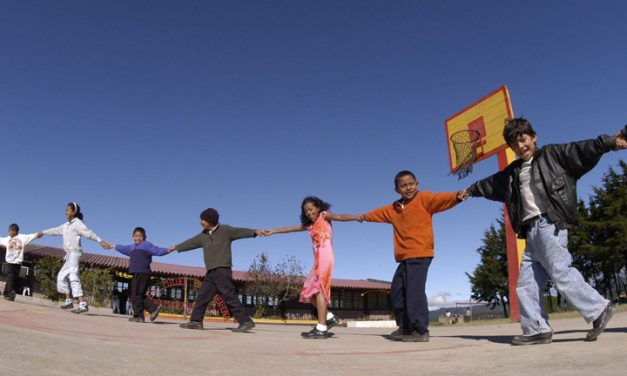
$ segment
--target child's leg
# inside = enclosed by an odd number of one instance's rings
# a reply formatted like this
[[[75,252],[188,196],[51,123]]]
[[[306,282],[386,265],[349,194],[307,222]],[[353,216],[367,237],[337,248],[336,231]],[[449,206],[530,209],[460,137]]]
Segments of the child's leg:
[[[81,302],[85,302],[85,301],[79,275],[79,269],[80,259],[82,254],[78,252],[69,252],[66,256],[66,264],[68,265],[67,272],[67,277],[69,280],[72,296],[77,299]]]
[[[232,270],[229,268],[217,268],[215,271],[215,283],[218,292],[229,309],[229,310],[240,324],[247,322],[252,321],[250,317],[244,312],[244,308],[235,290],[235,287],[232,280]]]
[[[143,296],[141,296],[141,274],[134,274],[131,281],[130,292],[129,290],[131,302],[133,307],[133,317],[144,317],[143,306]]]
[[[572,261],[572,257],[567,248],[568,237],[566,229],[556,232],[555,226],[546,221],[546,219],[542,218],[536,221],[539,227],[538,238],[543,247],[542,252],[538,252],[538,259],[547,271],[557,288],[585,319],[589,323],[597,319],[610,302],[602,296],[584,280],[578,270],[571,266]]]
[[[405,310],[406,312],[405,303],[405,262],[401,262],[398,266],[392,280],[390,295],[393,311],[395,315],[396,324],[400,328],[410,330],[405,321],[406,317]]]
[[[216,269],[207,272],[201,286],[198,290],[195,302],[190,317],[190,321],[203,322],[207,307],[217,292],[217,290],[214,279],[214,274]]]
[[[548,274],[539,262],[535,258],[534,237],[530,234],[527,238],[527,244],[523,256],[516,290],[519,302],[523,335],[530,336],[541,333],[553,332],[548,322],[548,316],[545,311],[544,306],[544,288],[548,280]]]
[[[405,330],[414,330],[421,335],[428,332],[429,316],[428,307],[428,303],[425,289],[428,270],[432,260],[431,258],[418,258],[414,259],[405,260],[406,268],[406,294],[405,299],[407,320],[410,326]]]
[[[323,294],[319,293],[314,296],[312,300],[312,305],[315,300],[315,302],[314,306],[316,307],[317,311],[318,318],[318,322],[320,325],[324,325],[326,328],[327,314],[327,303],[325,298]]]
[[[57,276],[57,291],[60,293],[65,295],[66,299],[71,299],[70,295],[69,274],[69,264],[67,258],[64,263]]]

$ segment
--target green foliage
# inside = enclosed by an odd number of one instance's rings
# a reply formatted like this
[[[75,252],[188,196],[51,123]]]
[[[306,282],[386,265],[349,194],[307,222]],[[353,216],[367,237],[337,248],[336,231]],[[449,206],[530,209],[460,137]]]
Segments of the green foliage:
[[[283,302],[298,295],[302,282],[303,268],[299,261],[293,256],[285,258],[275,266],[272,265],[266,253],[261,253],[253,261],[249,269],[249,273],[252,277],[252,281],[246,284],[246,294],[254,296],[255,312],[255,318],[264,317],[270,308],[272,308],[272,314],[277,315]]]
[[[57,275],[62,266],[62,260],[52,257],[44,257],[39,259],[35,268],[35,278],[39,281],[41,288],[41,292],[48,298],[55,301],[59,299],[60,295],[57,291]]]
[[[114,282],[111,269],[91,268],[81,268],[80,278],[85,297],[89,304],[98,307],[109,305],[111,298],[113,284]]]
[[[472,298],[479,301],[487,302],[492,310],[497,306],[502,306],[505,317],[508,317],[508,306],[509,296],[507,255],[505,230],[503,213],[501,213],[501,218],[497,220],[497,226],[491,225],[489,229],[485,231],[482,246],[475,251],[482,257],[480,263],[475,269],[473,274],[466,273],[471,285]]]

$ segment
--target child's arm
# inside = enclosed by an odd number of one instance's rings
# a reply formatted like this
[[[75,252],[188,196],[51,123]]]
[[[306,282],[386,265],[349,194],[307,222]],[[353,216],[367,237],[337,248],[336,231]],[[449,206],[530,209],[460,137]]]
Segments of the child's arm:
[[[9,237],[0,237],[0,246],[8,247],[8,243]]]
[[[357,221],[359,220],[358,216],[353,215],[349,214],[335,214],[327,211],[325,219],[328,221]]]
[[[91,240],[93,240],[99,243],[102,247],[106,249],[110,249],[114,247],[113,246],[99,237],[96,233],[91,230],[81,221],[79,221],[79,225],[77,231],[78,232],[80,236],[85,237]]]
[[[149,242],[145,241],[144,242],[140,244],[138,248],[147,252],[155,256],[162,256],[168,253],[168,249],[166,248],[158,247]]]
[[[386,223],[390,223],[391,219],[390,215],[390,211],[394,209],[392,205],[387,205],[382,207],[381,207],[361,215],[357,217],[357,220],[371,222]]]
[[[202,245],[201,239],[202,233],[169,248],[168,248],[167,252],[169,253],[174,251],[175,250],[179,252],[182,252],[200,248]]]
[[[251,229],[245,228],[241,228],[229,227],[230,229],[230,238],[233,240],[256,237],[257,236],[264,236],[264,234],[263,230]]]
[[[124,245],[116,244],[114,247],[115,250],[127,256],[130,256],[130,254],[134,248],[134,245]]]
[[[269,230],[265,230],[264,233],[265,236],[269,236],[274,234],[285,233],[304,231],[306,230],[306,227],[302,225],[298,225],[294,226],[288,226],[280,228]]]
[[[494,201],[505,202],[506,198],[506,193],[508,192],[509,176],[507,172],[509,168],[506,169],[474,183],[463,192],[472,197],[483,197]]]
[[[33,241],[34,239],[39,238],[44,234],[40,235],[40,233],[32,233],[34,234],[29,234],[25,235],[25,240],[23,245],[25,246],[27,244]]]
[[[60,225],[60,226],[41,231],[42,236],[43,235],[54,236],[61,236],[63,233],[63,227],[66,225]]]
[[[597,165],[603,155],[609,151],[624,149],[625,139],[620,131],[612,137],[603,134],[595,139],[586,140],[558,145],[550,145],[546,147],[547,152],[550,152],[569,173],[569,174],[578,179]]]
[[[423,191],[422,194],[426,198],[426,202],[425,206],[431,214],[433,214],[447,210],[455,206],[459,203],[463,201],[464,191],[454,192],[448,192],[432,193],[427,191]]]

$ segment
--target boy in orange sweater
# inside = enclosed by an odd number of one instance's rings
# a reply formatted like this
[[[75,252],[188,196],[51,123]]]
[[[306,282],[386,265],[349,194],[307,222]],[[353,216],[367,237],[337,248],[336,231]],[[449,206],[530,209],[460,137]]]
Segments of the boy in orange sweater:
[[[427,191],[418,191],[418,183],[415,176],[412,172],[405,170],[398,173],[395,177],[395,191],[400,194],[401,198],[390,205],[384,206],[359,216],[360,221],[387,223],[393,224],[394,234],[394,247],[395,259],[399,264],[392,281],[391,292],[391,300],[397,323],[399,328],[390,335],[391,339],[407,342],[429,342],[429,336],[428,325],[429,321],[427,297],[425,291],[425,287],[428,269],[434,255],[434,239],[432,221],[433,214],[449,209],[467,198],[467,192],[434,193]]]

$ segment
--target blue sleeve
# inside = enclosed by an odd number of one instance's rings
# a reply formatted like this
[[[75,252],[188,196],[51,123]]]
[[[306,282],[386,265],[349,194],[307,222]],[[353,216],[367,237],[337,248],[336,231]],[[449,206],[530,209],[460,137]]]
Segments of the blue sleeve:
[[[167,248],[164,248],[158,247],[149,242],[145,241],[138,246],[138,248],[155,256],[162,256],[166,254],[167,254]]]
[[[117,251],[125,255],[130,256],[130,254],[134,248],[134,244],[132,245],[119,245],[119,244],[115,246],[116,251]]]

